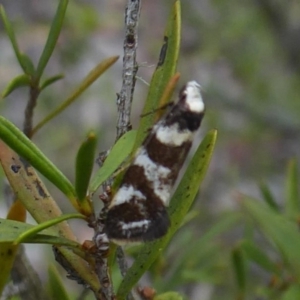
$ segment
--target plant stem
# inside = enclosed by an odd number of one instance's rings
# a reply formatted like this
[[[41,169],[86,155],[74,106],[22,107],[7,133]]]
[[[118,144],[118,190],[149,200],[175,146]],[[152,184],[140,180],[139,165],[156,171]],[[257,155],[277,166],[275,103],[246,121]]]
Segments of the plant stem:
[[[121,90],[117,100],[118,113],[117,130],[117,135],[116,140],[118,140],[123,134],[131,129],[130,115],[131,113],[131,107],[136,79],[136,75],[138,68],[136,60],[136,52],[138,44],[138,37],[137,33],[138,23],[140,12],[141,0],[128,0],[127,5],[125,11],[125,31],[124,48],[123,67],[122,78],[123,78]]]

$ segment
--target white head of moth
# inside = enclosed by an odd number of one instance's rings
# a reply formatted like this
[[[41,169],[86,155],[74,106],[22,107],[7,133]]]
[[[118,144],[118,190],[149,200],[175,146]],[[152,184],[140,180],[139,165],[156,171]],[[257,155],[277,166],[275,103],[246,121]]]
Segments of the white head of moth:
[[[187,94],[186,95],[186,103],[190,110],[191,111],[199,113],[204,111],[205,107],[200,91],[201,89],[200,83],[199,85],[196,81],[191,81],[187,83],[185,91],[183,93]]]
[[[162,237],[167,232],[170,222],[166,208],[170,199],[173,186],[177,178],[179,172],[191,147],[194,135],[200,126],[204,114],[205,106],[202,99],[200,91],[200,85],[194,81],[190,81],[181,90],[179,94],[179,99],[177,103],[173,104],[169,111],[156,123],[142,145],[136,153],[132,162],[125,172],[121,183],[109,206],[105,223],[105,231],[109,239],[118,244],[134,242],[149,241]]]

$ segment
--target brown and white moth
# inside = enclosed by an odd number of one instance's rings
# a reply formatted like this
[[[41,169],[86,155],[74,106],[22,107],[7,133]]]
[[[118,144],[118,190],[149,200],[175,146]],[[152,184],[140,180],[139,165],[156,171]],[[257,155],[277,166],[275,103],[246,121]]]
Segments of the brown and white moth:
[[[200,126],[204,114],[205,108],[200,91],[200,85],[194,81],[190,81],[181,90],[179,94],[179,99],[177,103],[172,105],[168,112],[156,123],[134,157],[132,162],[125,172],[124,176],[118,190],[114,196],[109,206],[105,223],[105,231],[109,239],[119,244],[134,242],[150,241],[161,237],[167,233],[170,222],[166,209],[171,195],[172,188],[183,164],[191,147],[194,135]]]

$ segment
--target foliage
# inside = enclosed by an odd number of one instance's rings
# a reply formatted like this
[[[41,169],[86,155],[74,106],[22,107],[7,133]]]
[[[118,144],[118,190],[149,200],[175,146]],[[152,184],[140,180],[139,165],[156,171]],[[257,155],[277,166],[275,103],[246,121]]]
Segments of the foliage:
[[[172,198],[169,210],[172,226],[167,235],[160,240],[126,249],[127,254],[134,258],[134,262],[122,280],[116,267],[115,246],[110,246],[109,265],[118,299],[123,299],[138,282],[144,273],[148,273],[157,294],[153,299],[171,300],[184,299],[182,291],[187,286],[194,283],[209,284],[215,290],[223,290],[222,299],[249,299],[253,297],[267,299],[298,299],[300,295],[300,237],[298,228],[300,203],[299,190],[299,180],[296,160],[291,160],[287,170],[285,204],[281,208],[266,183],[260,183],[262,201],[241,194],[237,196],[240,209],[212,217],[213,223],[199,234],[199,224],[205,217],[195,209],[190,210],[209,165],[216,141],[216,131],[212,130],[206,135],[193,156]],[[117,60],[116,56],[104,59],[81,81],[58,107],[34,127],[29,124],[22,133],[12,122],[0,116],[0,162],[17,200],[10,208],[6,219],[0,219],[0,263],[2,270],[0,277],[0,294],[6,286],[19,243],[43,243],[53,245],[68,264],[67,270],[72,269],[91,289],[99,299],[100,284],[96,273],[93,253],[84,245],[78,244],[75,233],[70,228],[66,220],[72,218],[83,219],[83,226],[91,226],[91,221],[96,213],[91,197],[103,182],[112,177],[116,177],[114,188],[118,183],[118,168],[142,142],[147,131],[159,116],[159,112],[148,114],[169,101],[179,76],[176,72],[181,34],[180,2],[176,1],[168,21],[164,35],[168,38],[168,50],[163,63],[159,65],[153,75],[143,112],[146,116],[142,119],[137,131],[130,131],[121,137],[112,148],[102,167],[93,175],[92,170],[97,140],[94,132],[89,132],[74,158],[75,172],[74,183],[31,141],[31,137],[71,105],[76,100]],[[44,48],[36,66],[28,56],[20,51],[14,29],[2,5],[0,10],[3,23],[22,73],[14,78],[1,93],[3,100],[18,88],[26,86],[36,98],[28,101],[36,101],[48,89],[65,76],[60,73],[46,78],[45,69],[56,47],[58,38],[61,32],[68,4],[68,0],[60,0]],[[53,299],[73,299],[72,294],[66,287],[55,266],[49,265],[48,295]],[[62,213],[59,203],[48,191],[37,171],[57,187],[70,202],[76,213]],[[235,60],[239,60],[238,74],[245,75],[244,68],[250,68],[251,79],[257,75],[257,66],[251,63],[253,56],[246,51],[244,56],[239,56],[225,46],[225,51]],[[257,93],[262,93],[266,84],[265,78],[252,82]],[[38,225],[31,225],[25,222],[25,208],[32,216]],[[238,227],[242,234],[236,239],[220,239],[232,235]],[[220,299],[217,291],[210,299]],[[227,36],[221,38],[229,39],[232,33]],[[192,223],[196,218],[201,221]]]

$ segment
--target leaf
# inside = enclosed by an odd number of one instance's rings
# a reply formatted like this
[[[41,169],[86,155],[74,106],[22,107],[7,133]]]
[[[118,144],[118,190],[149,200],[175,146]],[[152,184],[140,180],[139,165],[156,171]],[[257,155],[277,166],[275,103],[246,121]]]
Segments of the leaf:
[[[287,291],[285,292],[284,293],[280,299],[283,300],[293,300],[300,299],[300,285],[298,284],[293,284],[293,285],[289,287]]]
[[[247,278],[246,275],[247,274],[246,261],[244,256],[243,253],[240,248],[237,247],[232,250],[231,256],[234,272],[235,277],[238,289],[239,295],[237,298],[243,297],[245,295],[246,283]]]
[[[25,74],[26,72],[26,67],[24,64],[24,60],[22,59],[22,55],[19,49],[15,35],[13,28],[7,16],[3,6],[1,4],[0,7],[0,12],[4,25],[6,32],[9,38],[16,56],[19,63]]]
[[[183,300],[183,298],[179,293],[175,292],[168,292],[155,296],[153,300]]]
[[[266,237],[274,242],[280,251],[283,257],[283,260],[288,262],[288,269],[295,275],[298,281],[300,278],[300,236],[299,231],[296,225],[277,213],[272,210],[264,204],[248,197],[244,197],[241,203],[245,210],[259,226],[264,233]]]
[[[49,278],[48,283],[49,293],[51,297],[51,299],[68,300],[72,300],[71,299],[68,295],[68,293],[64,285],[65,285],[61,279],[59,273],[53,264],[51,264],[48,269],[48,276]]]
[[[20,233],[18,237],[15,239],[14,244],[18,244],[23,242],[23,241],[28,239],[30,237],[35,235],[41,231],[42,231],[57,224],[67,220],[76,218],[77,219],[85,219],[85,217],[83,215],[79,214],[65,214],[63,215],[58,217],[44,222],[37,225],[29,229],[24,232]]]
[[[90,179],[92,173],[97,142],[97,140],[94,132],[90,132],[86,140],[82,144],[77,154],[76,161],[76,165],[75,188],[78,199],[79,205],[84,208],[82,210],[86,211],[90,211],[89,216],[93,211],[91,203],[87,197],[87,192]]]
[[[16,77],[12,80],[11,80],[3,91],[1,95],[3,99],[4,98],[8,96],[8,95],[16,89],[22,86],[29,86],[31,82],[31,77],[25,74],[23,74]]]
[[[44,90],[47,87],[57,81],[62,79],[63,77],[64,79],[64,75],[62,74],[57,74],[57,75],[47,78],[40,86],[40,91]]]
[[[0,138],[9,146],[33,166],[55,185],[59,189],[68,197],[74,207],[78,209],[76,198],[75,190],[71,183],[55,165],[34,145],[32,141],[25,136],[21,131],[10,122],[1,116],[0,117]]]
[[[265,270],[269,272],[274,273],[279,276],[280,276],[280,270],[275,262],[274,262],[267,256],[265,252],[254,244],[254,243],[247,240],[243,240],[239,245],[240,247],[244,252],[246,256],[250,261],[254,262],[258,265]]]
[[[178,82],[180,77],[180,73],[176,72],[174,76],[172,76],[170,80],[167,84],[160,99],[159,98],[159,103],[157,109],[155,122],[157,121],[163,116],[164,110],[159,108],[161,108],[166,107],[170,102],[170,100]]]
[[[46,43],[38,63],[37,69],[35,74],[35,78],[38,82],[41,77],[46,66],[52,54],[58,39],[61,30],[65,15],[68,3],[68,0],[60,0],[59,3],[56,13],[53,19]]]
[[[29,56],[23,53],[21,53],[20,56],[21,61],[25,74],[29,75],[31,79],[34,76],[35,68],[33,63]]]
[[[164,34],[164,43],[161,49],[159,60],[155,71],[152,77],[146,102],[142,114],[145,117],[142,117],[140,122],[134,149],[135,150],[139,147],[147,135],[147,131],[154,123],[157,117],[157,114],[149,114],[149,112],[153,111],[159,107],[160,100],[170,80],[176,71],[180,45],[181,14],[180,1],[176,0],[174,4],[172,11],[168,19],[167,27]]]
[[[195,241],[195,237],[191,234],[189,238],[180,243],[177,240],[175,243],[177,247],[174,252],[169,255],[176,255],[176,260],[172,262],[171,266],[169,268],[168,272],[170,275],[164,281],[158,280],[155,285],[158,291],[163,290],[172,290],[183,283],[183,281],[199,281],[200,277],[209,276],[205,271],[204,267],[206,266],[210,274],[213,263],[215,263],[213,257],[215,256],[219,257],[220,250],[220,246],[216,243],[215,238],[235,225],[240,220],[240,216],[235,213],[231,213],[220,217],[217,223],[213,224],[201,237]],[[191,260],[194,267],[192,269],[186,270],[191,264]],[[197,264],[201,266],[201,275],[198,268],[196,268]],[[179,254],[176,253],[177,249],[182,249]],[[194,247],[186,247],[192,243]],[[193,279],[192,276],[196,276]]]
[[[102,167],[98,171],[95,175],[91,182],[89,190],[92,195],[97,189],[98,189],[100,185],[112,175],[121,164],[130,154],[132,150],[135,141],[136,135],[136,130],[132,130],[125,133],[116,143],[112,148],[109,154],[105,160]]]
[[[17,221],[5,219],[0,218],[0,238],[1,248],[3,243],[13,243],[15,247],[18,243],[41,243],[50,244],[63,245],[74,248],[79,248],[82,246],[78,243],[58,236],[51,230],[46,230],[38,225],[35,226],[33,225]],[[43,230],[43,233],[39,233],[39,232]],[[19,238],[22,237],[22,240]],[[49,222],[53,220],[47,221]]]
[[[60,106],[59,106],[47,116],[40,122],[38,123],[32,131],[32,135],[36,133],[39,129],[56,116],[64,110],[76,100],[94,81],[98,78],[113,64],[117,61],[118,57],[119,56],[114,56],[107,59],[106,59],[97,65],[83,80],[79,85],[71,94],[66,100],[62,102]]]
[[[0,277],[0,296],[3,289],[6,284],[10,274],[10,272],[14,263],[16,254],[18,249],[18,246],[12,244],[13,240],[5,240],[5,242],[0,244],[0,264],[1,268]],[[24,207],[20,201],[16,200],[12,205],[8,213],[7,218],[4,222],[16,222],[10,220],[17,220],[21,222],[17,222],[23,225],[26,218],[26,211]],[[1,239],[2,224],[0,222],[0,241]],[[3,233],[7,233],[6,231]]]
[[[286,188],[286,199],[285,212],[288,217],[293,220],[297,220],[300,216],[299,211],[300,213],[300,206],[299,183],[297,167],[297,164],[295,159],[294,159],[289,162],[288,167],[287,173]]]
[[[0,142],[0,159],[3,169],[12,188],[18,196],[19,199],[30,213],[37,223],[41,223],[52,219],[61,216],[62,214],[60,209],[47,190],[37,175],[34,169],[22,160],[7,146],[3,143]],[[85,282],[89,285],[96,295],[99,295],[100,285],[98,278],[93,269],[92,265],[87,263],[87,261],[75,254],[73,250],[63,246],[55,246],[56,250],[77,274]],[[54,235],[76,242],[76,237],[67,222],[62,222],[48,229]]]
[[[270,207],[271,208],[278,212],[279,212],[279,208],[269,188],[265,183],[261,182],[259,185],[260,191],[263,197],[263,199]]]
[[[171,224],[169,231],[163,238],[149,243],[145,243],[140,252],[137,258],[130,269],[128,271],[121,284],[117,293],[117,298],[124,299],[131,289],[137,282],[143,274],[148,270],[151,265],[168,243],[180,226],[185,216],[192,205],[199,188],[208,168],[215,144],[217,133],[214,129],[206,135],[189,164],[185,173],[172,198],[168,211],[170,216]]]

